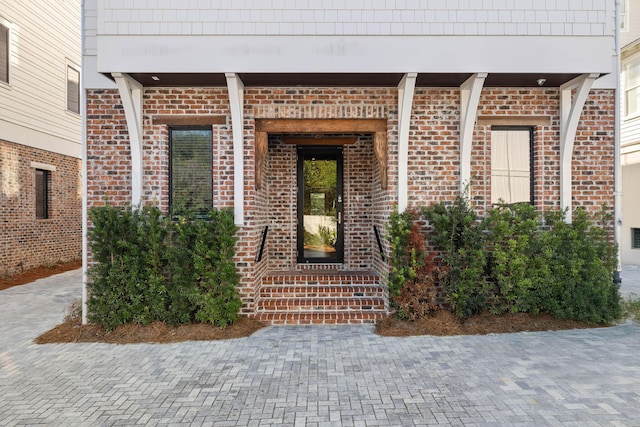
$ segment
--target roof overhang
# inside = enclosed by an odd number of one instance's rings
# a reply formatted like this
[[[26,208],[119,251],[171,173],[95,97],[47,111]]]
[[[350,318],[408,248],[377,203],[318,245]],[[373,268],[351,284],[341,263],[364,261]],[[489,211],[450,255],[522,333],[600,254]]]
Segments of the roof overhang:
[[[246,87],[397,87],[404,74],[400,73],[238,73],[240,78]],[[129,73],[130,77],[146,87],[226,87],[225,73]],[[486,79],[484,87],[533,87],[537,86],[552,87],[558,87],[578,76],[578,73],[542,73],[489,73]],[[418,73],[416,87],[458,87],[470,77],[473,73]]]

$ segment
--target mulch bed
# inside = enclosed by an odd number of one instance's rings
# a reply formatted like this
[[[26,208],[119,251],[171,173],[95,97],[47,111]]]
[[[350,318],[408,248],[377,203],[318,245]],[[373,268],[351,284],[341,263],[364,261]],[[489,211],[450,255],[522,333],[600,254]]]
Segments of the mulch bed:
[[[100,325],[82,325],[79,318],[70,319],[38,337],[33,341],[38,344],[85,342],[96,342],[116,344],[151,343],[156,343],[160,344],[200,340],[221,340],[245,337],[249,336],[266,325],[246,317],[242,317],[232,325],[222,329],[209,324],[201,324],[197,323],[173,327],[161,322],[154,322],[148,325],[129,324],[120,326],[112,331],[107,331]]]
[[[21,273],[7,277],[0,277],[0,290],[2,290],[15,286],[21,285],[56,274],[77,269],[82,267],[82,260],[76,260],[69,262],[56,264],[52,266],[42,266],[27,270]]]
[[[118,344],[143,343],[167,343],[197,340],[220,340],[247,337],[266,325],[252,318],[242,317],[234,324],[226,328],[219,328],[211,325],[198,323],[173,327],[160,322],[155,322],[148,325],[129,324],[121,326],[110,332],[99,325],[81,325],[80,317],[69,315],[64,322],[34,340],[37,344],[85,342],[98,342]],[[547,314],[536,315],[527,313],[506,314],[498,316],[487,313],[476,315],[462,322],[449,311],[439,310],[427,318],[417,321],[404,321],[390,316],[377,323],[374,330],[378,335],[399,337],[423,335],[445,336],[479,334],[504,333],[594,328],[603,326],[578,321],[557,319]],[[71,262],[34,268],[17,275],[0,279],[0,290],[28,283],[35,280],[82,267],[81,260]]]
[[[474,316],[462,322],[451,312],[444,310],[439,310],[429,317],[416,321],[405,321],[392,317],[388,317],[376,324],[375,330],[377,334],[384,336],[394,336],[398,337],[422,335],[447,336],[460,335],[481,335],[495,333],[512,333],[517,332],[580,329],[603,327],[604,326],[579,321],[558,319],[548,314],[541,314],[519,313],[499,315],[484,313]]]

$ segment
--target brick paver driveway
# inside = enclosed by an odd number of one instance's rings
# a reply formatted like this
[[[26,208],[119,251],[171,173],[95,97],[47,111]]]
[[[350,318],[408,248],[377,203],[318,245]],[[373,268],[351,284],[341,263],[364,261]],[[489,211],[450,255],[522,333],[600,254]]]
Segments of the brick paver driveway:
[[[573,425],[577,426],[640,425],[640,326],[631,323],[604,329],[480,336],[391,338],[376,337],[370,326],[306,327],[268,327],[245,339],[211,342],[192,342],[168,345],[126,345],[88,344],[34,345],[32,339],[61,321],[64,307],[80,294],[80,272],[75,271],[0,292],[0,425],[179,425],[395,426],[406,425]]]

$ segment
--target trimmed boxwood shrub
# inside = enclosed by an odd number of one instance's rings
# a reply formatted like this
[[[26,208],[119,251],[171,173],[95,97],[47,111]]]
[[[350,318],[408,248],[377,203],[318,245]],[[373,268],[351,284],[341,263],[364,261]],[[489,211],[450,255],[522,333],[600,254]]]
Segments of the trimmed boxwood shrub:
[[[159,208],[150,204],[140,209],[118,208],[107,204],[90,210],[89,214],[93,224],[89,234],[93,263],[89,270],[89,320],[110,330],[121,324],[132,323],[146,324],[159,320],[174,325],[200,321],[224,327],[237,320],[241,302],[236,289],[239,279],[233,260],[236,228],[233,222],[233,214],[228,210],[211,210],[205,219],[186,214],[169,217],[163,216]]]
[[[565,223],[563,211],[552,211],[540,216],[530,204],[501,205],[489,210],[485,218],[478,218],[466,197],[460,195],[452,204],[438,203],[421,210],[424,219],[395,214],[403,221],[392,218],[389,237],[393,246],[407,241],[408,230],[412,230],[412,221],[428,221],[427,232],[422,236],[428,246],[432,246],[439,252],[435,258],[440,264],[441,278],[449,308],[462,319],[482,311],[490,311],[496,314],[510,312],[549,313],[559,318],[580,320],[606,325],[621,316],[620,299],[617,285],[613,281],[616,264],[616,250],[604,226],[611,220],[604,207],[599,214],[591,215],[581,208],[574,211],[572,223]],[[419,278],[416,272],[425,268],[421,263],[425,257],[412,258],[394,249],[391,258],[390,292],[400,295],[404,286],[412,286]]]

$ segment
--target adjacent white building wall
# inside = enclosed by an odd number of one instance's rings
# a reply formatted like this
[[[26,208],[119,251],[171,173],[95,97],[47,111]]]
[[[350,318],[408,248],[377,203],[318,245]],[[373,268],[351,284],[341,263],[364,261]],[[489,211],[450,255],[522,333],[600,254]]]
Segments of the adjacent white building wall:
[[[0,139],[79,158],[81,157],[81,116],[67,110],[67,66],[71,65],[81,72],[80,42],[81,38],[81,20],[80,0],[54,0],[28,1],[0,0],[0,22],[10,29],[10,57],[9,84],[0,83]]]
[[[638,195],[640,191],[640,116],[626,116],[626,98],[625,94],[626,82],[626,76],[625,65],[631,62],[640,60],[640,3],[635,0],[629,0],[627,11],[629,15],[626,30],[620,33],[621,40],[620,111],[621,164],[622,176],[622,225],[620,245],[622,264],[633,264],[640,265],[640,249],[632,249],[632,228],[640,228],[640,199]]]

